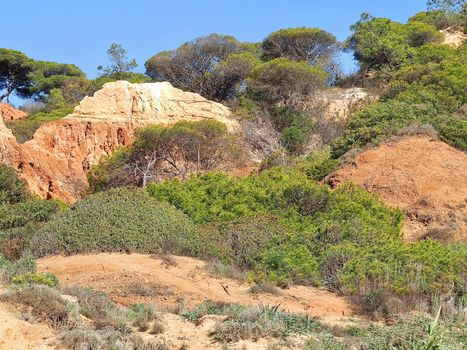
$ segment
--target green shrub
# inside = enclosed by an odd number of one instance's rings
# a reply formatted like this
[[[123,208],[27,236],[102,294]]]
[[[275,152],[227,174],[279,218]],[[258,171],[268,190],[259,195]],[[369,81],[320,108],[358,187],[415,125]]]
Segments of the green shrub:
[[[32,273],[33,275],[36,271],[36,263],[34,259],[29,255],[25,255],[16,261],[12,262],[3,258],[2,254],[2,278],[5,283],[9,283],[13,277],[23,274],[27,274]]]
[[[465,151],[467,148],[467,120],[454,117],[448,118],[438,125],[438,128],[441,139],[451,144],[455,147]]]
[[[234,264],[242,269],[256,269],[261,260],[262,253],[284,234],[289,229],[281,221],[278,217],[270,216],[258,216],[254,217],[241,219],[225,222],[214,223],[212,226],[219,234],[219,244],[222,248],[223,253],[219,255],[229,263]]]
[[[297,126],[292,126],[285,128],[282,132],[281,136],[280,141],[283,147],[293,154],[301,154],[305,145],[307,138],[305,131],[301,128]]]
[[[303,160],[297,163],[296,168],[276,167],[245,178],[232,178],[222,174],[209,174],[193,177],[183,182],[173,181],[148,186],[148,191],[152,197],[171,203],[199,223],[220,222],[209,225],[217,232],[214,246],[219,247],[216,254],[243,268],[256,270],[258,279],[267,279],[280,283],[306,283],[323,284],[330,288],[350,294],[372,293],[379,288],[397,295],[415,294],[428,296],[432,293],[446,292],[445,287],[454,285],[457,292],[463,291],[463,263],[464,251],[432,242],[421,242],[414,245],[407,244],[402,241],[400,232],[404,214],[399,210],[389,208],[379,199],[363,190],[351,185],[344,185],[333,191],[309,179],[308,174],[313,174],[315,162]],[[380,308],[384,300],[373,304],[373,308]],[[410,286],[415,282],[419,286],[415,292]],[[425,249],[429,249],[430,254],[420,254]],[[274,214],[267,218],[266,213]]]
[[[26,185],[24,181],[19,179],[17,173],[14,169],[3,164],[0,164],[0,206],[22,202],[29,198],[29,193],[27,189]],[[0,219],[2,219],[4,215],[0,215]]]
[[[312,180],[319,181],[323,179],[337,168],[339,161],[331,158],[331,150],[329,146],[324,149],[310,153],[300,162],[296,165],[303,171],[304,171],[308,178]]]
[[[361,48],[362,57],[357,49],[357,57],[364,64],[374,65],[376,55],[378,59],[392,55],[378,55],[379,49],[384,49],[385,45],[395,45],[389,50],[395,50],[397,58],[391,65],[390,74],[383,66],[389,62],[378,64],[373,68],[378,69],[375,75],[384,75],[382,87],[382,99],[353,114],[348,121],[346,133],[333,144],[333,157],[339,157],[350,149],[364,146],[368,143],[377,143],[390,137],[402,129],[414,124],[431,124],[439,132],[442,139],[454,146],[464,150],[467,149],[465,143],[467,122],[463,119],[451,115],[467,102],[465,91],[467,71],[465,63],[465,45],[456,49],[436,44],[440,39],[437,32],[430,26],[414,21],[405,26],[383,19],[366,19],[354,27],[356,31],[350,40],[355,46]],[[386,34],[376,34],[382,46],[374,45],[366,45],[379,26],[383,26]],[[404,37],[414,42],[410,48],[401,41]],[[368,29],[373,33],[366,37]],[[391,28],[393,25],[400,29]],[[396,36],[397,40],[391,37]]]
[[[284,195],[287,205],[294,206],[300,215],[312,215],[318,212],[326,211],[328,206],[330,194],[327,188],[318,185],[314,186],[306,185],[294,185],[296,186],[291,186],[284,190]]]
[[[297,62],[281,57],[261,64],[255,67],[247,80],[249,95],[255,100],[260,101],[264,104],[268,104],[276,106],[284,104],[287,109],[291,111],[300,110],[299,106],[315,92],[319,89],[324,87],[327,76],[325,72],[319,67],[312,66],[306,62]]]
[[[262,267],[267,279],[282,285],[286,285],[295,283],[306,284],[316,284],[319,280],[318,264],[315,258],[305,245],[301,244],[292,243],[290,244],[282,244],[277,247],[271,248],[264,252],[262,259]]]
[[[175,254],[198,255],[204,249],[208,249],[209,245],[204,243],[202,234],[185,215],[165,203],[159,203],[151,198],[142,190],[134,189],[118,188],[88,196],[65,212],[59,213],[45,224],[31,240],[31,249],[37,257],[52,253],[62,253],[71,254],[80,252],[123,251],[134,251],[150,253],[168,252]]]
[[[167,178],[184,178],[193,173],[198,173],[220,169],[228,169],[235,165],[240,163],[244,153],[235,143],[235,137],[228,133],[227,127],[223,123],[213,120],[202,120],[200,121],[181,121],[170,127],[155,125],[136,130],[136,138],[132,146],[120,150],[93,167],[88,175],[91,191],[102,190],[120,186],[139,186],[144,187],[150,182],[158,182]]]
[[[50,287],[54,287],[58,286],[59,282],[57,278],[54,274],[48,272],[44,273],[33,273],[29,272],[15,276],[11,279],[12,284],[21,285],[42,284]]]
[[[53,200],[41,200],[37,199],[11,205],[0,205],[0,230],[23,226],[31,222],[45,222],[56,212],[63,207],[60,202]]]
[[[176,180],[149,185],[147,189],[150,195],[155,198],[170,203],[184,212],[197,223],[205,223],[213,221],[227,221],[239,218],[246,218],[274,212],[279,210],[284,214],[286,205],[283,194],[283,190],[292,184],[298,184],[308,180],[305,174],[286,168],[272,168],[261,173],[243,178],[234,178],[222,173],[209,173],[198,176],[193,176],[187,180],[182,182]]]

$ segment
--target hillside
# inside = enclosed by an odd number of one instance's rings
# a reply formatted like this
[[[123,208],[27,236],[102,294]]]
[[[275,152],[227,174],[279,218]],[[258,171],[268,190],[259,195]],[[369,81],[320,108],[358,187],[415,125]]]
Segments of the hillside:
[[[94,255],[77,255],[68,257],[54,256],[38,259],[38,272],[53,272],[62,282],[63,287],[75,285],[92,288],[106,292],[114,301],[127,306],[142,303],[154,303],[161,306],[173,307],[182,300],[189,309],[207,300],[211,300],[215,302],[234,303],[253,306],[258,304],[271,305],[278,305],[292,313],[304,313],[318,318],[323,321],[338,322],[341,317],[345,321],[357,314],[347,300],[327,291],[309,287],[297,286],[281,291],[277,289],[277,295],[266,294],[262,295],[248,292],[252,284],[244,283],[227,278],[221,278],[210,275],[208,262],[186,257],[170,257],[171,265],[158,257],[139,254],[103,254]]]
[[[174,41],[174,35],[186,35],[178,19],[195,24],[188,29],[198,34],[204,25],[224,27],[237,12],[216,10],[216,18],[200,4],[193,4],[201,13],[174,2],[164,4],[177,9],[173,13],[157,11],[157,20],[143,20],[156,5],[147,1],[142,8],[137,1],[125,7],[112,6],[112,24],[88,36],[89,26],[48,27],[79,13],[86,24],[90,15],[105,24],[111,13],[98,7],[62,5],[40,17],[51,36],[38,36],[36,27],[29,33],[33,48],[20,38],[17,45],[26,51],[0,47],[0,349],[121,350],[254,349],[351,350],[462,350],[466,349],[467,285],[467,86],[465,1],[427,0],[426,11],[410,14],[403,3],[337,4],[338,14],[329,5],[313,2],[273,4],[279,15],[263,3],[259,14],[236,3],[242,14],[229,29],[250,31],[255,42],[244,42],[228,34],[213,33]],[[333,33],[312,26],[313,16],[327,16],[339,26],[347,17],[348,37],[341,42]],[[95,49],[105,40],[121,37],[121,29],[131,53],[118,42],[109,44],[105,63]],[[300,13],[306,17],[298,27],[280,27]],[[264,36],[262,18],[269,18],[278,29]],[[31,9],[49,6],[38,2],[17,13],[23,19]],[[17,19],[13,38],[31,23]],[[43,56],[68,58],[71,63],[45,61]],[[379,18],[367,13],[368,8],[384,8]],[[114,26],[120,14],[125,17],[126,26]],[[67,46],[55,42],[65,32]],[[248,14],[250,28],[241,24]],[[390,18],[407,18],[402,23]]]

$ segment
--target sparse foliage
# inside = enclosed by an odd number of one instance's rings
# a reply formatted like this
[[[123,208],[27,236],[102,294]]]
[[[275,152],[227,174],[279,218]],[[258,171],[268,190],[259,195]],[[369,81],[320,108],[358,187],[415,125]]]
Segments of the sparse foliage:
[[[104,75],[116,78],[117,79],[123,79],[128,72],[137,67],[137,63],[135,59],[128,59],[127,50],[123,48],[121,44],[112,43],[110,47],[107,51],[108,57],[110,63],[107,67],[99,66],[98,70],[102,71]]]
[[[112,187],[131,184],[144,187],[151,182],[159,182],[164,179],[177,177],[183,179],[192,173],[199,173],[214,170],[228,169],[242,160],[240,149],[236,146],[234,137],[228,133],[226,127],[221,123],[214,121],[206,120],[197,122],[180,122],[171,127],[153,126],[137,131],[134,145],[117,153],[92,169],[89,175],[90,182],[93,190],[99,190]]]

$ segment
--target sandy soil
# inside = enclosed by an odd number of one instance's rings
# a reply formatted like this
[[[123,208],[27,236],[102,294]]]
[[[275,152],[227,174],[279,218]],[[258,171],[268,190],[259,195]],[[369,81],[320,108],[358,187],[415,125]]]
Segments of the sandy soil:
[[[19,318],[20,314],[10,305],[0,303],[0,350],[38,350],[55,349],[52,344],[55,338],[54,330],[43,324],[33,324]]]
[[[467,36],[463,31],[461,27],[455,28],[457,27],[452,27],[439,31],[445,35],[444,42],[444,44],[448,45],[452,47],[456,48],[462,45],[467,38]]]
[[[293,287],[282,291],[281,295],[259,294],[252,294],[247,291],[251,285],[229,279],[212,277],[206,271],[204,261],[186,257],[172,257],[176,262],[175,266],[169,265],[162,260],[148,255],[134,254],[101,253],[96,255],[52,256],[37,260],[38,271],[51,272],[56,274],[63,286],[70,285],[89,286],[107,293],[111,296],[113,300],[124,305],[153,302],[160,305],[170,306],[182,302],[188,307],[192,307],[207,300],[248,305],[255,305],[259,304],[272,305],[280,304],[282,308],[295,313],[304,313],[317,317],[325,321],[334,322],[342,318],[347,319],[355,314],[349,302],[345,299],[327,291],[320,289],[301,286]]]
[[[441,141],[433,139],[428,136],[416,135],[387,142],[375,148],[363,152],[356,156],[353,161],[335,172],[328,181],[333,187],[345,182],[350,181],[368,190],[379,195],[390,205],[402,209],[406,215],[404,231],[404,239],[408,241],[414,241],[428,237],[445,241],[467,241],[467,155],[463,152],[452,147]]]

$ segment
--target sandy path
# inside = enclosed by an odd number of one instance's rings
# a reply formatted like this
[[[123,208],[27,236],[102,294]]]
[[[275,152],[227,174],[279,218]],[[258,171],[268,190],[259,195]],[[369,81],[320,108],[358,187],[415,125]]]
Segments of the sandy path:
[[[162,305],[172,305],[182,300],[187,306],[191,307],[206,300],[210,300],[248,305],[266,304],[271,305],[280,305],[291,312],[304,313],[326,320],[332,321],[343,317],[347,318],[355,314],[347,300],[325,290],[303,286],[291,287],[277,296],[266,294],[257,295],[248,293],[248,289],[251,285],[228,279],[215,278],[206,273],[204,269],[206,263],[200,260],[186,257],[173,257],[177,262],[176,266],[169,266],[161,260],[148,255],[134,254],[103,253],[95,255],[53,256],[39,259],[37,263],[39,271],[46,271],[55,273],[63,286],[70,285],[88,286],[108,293],[115,301],[125,305],[153,302]],[[128,288],[137,285],[142,285],[159,291],[148,296]]]

